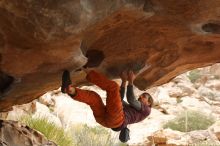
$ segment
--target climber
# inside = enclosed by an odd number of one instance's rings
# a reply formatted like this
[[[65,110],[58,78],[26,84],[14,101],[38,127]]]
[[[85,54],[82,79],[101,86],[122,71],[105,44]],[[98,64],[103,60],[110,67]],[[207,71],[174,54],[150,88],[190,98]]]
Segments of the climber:
[[[100,96],[96,92],[87,90],[80,89],[74,86],[70,78],[70,73],[66,69],[63,73],[62,78],[61,92],[69,94],[68,95],[75,100],[88,104],[92,110],[96,121],[100,124],[105,127],[110,128],[115,131],[121,131],[119,138],[122,142],[126,142],[130,139],[129,136],[129,130],[126,125],[139,122],[143,120],[150,114],[153,103],[153,99],[149,93],[143,92],[136,101],[135,96],[133,90],[133,81],[135,77],[133,71],[127,71],[129,72],[124,71],[120,76],[122,81],[121,87],[115,82],[108,79],[103,75],[93,70],[83,69],[87,74],[86,79],[90,82],[98,86],[107,92],[106,104],[105,106]],[[128,103],[123,100],[126,84],[128,80],[127,91],[127,99]]]

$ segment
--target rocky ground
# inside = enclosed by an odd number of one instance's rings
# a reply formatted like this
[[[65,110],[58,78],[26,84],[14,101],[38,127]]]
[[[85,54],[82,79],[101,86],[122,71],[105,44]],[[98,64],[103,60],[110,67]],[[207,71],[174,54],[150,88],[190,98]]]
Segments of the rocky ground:
[[[155,100],[155,104],[152,111],[151,115],[146,119],[140,123],[129,126],[131,140],[127,143],[133,146],[152,145],[157,144],[161,146],[180,145],[185,145],[194,144],[202,141],[207,144],[213,143],[216,145],[220,145],[219,141],[220,139],[220,64],[216,64],[212,66],[188,72],[175,78],[170,82],[162,86],[152,88],[146,92],[151,93]],[[1,113],[1,119],[17,120],[20,115],[32,113],[36,116],[41,115],[46,115],[51,120],[61,126],[67,128],[76,123],[86,123],[89,125],[93,126],[97,125],[92,115],[92,112],[88,106],[73,100],[67,96],[61,93],[59,89],[55,91],[51,91],[29,104],[16,106],[13,107],[13,111],[6,113]],[[183,111],[187,111],[190,110],[195,110],[215,118],[215,123],[205,130],[199,130],[188,132],[182,132],[169,129],[164,129],[163,125],[174,118]],[[102,97],[105,102],[105,92],[94,86],[90,87],[81,87],[83,88],[97,91]],[[135,89],[136,94],[139,94],[143,92]],[[113,133],[113,137],[117,135],[117,133]]]

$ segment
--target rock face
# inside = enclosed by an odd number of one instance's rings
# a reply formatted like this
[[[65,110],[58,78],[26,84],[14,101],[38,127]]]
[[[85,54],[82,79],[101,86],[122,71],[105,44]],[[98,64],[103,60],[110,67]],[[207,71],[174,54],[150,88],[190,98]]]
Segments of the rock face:
[[[27,126],[26,126],[14,121],[6,121],[0,120],[0,137],[1,137],[0,141],[0,145],[3,146],[42,146],[55,146],[57,145],[52,142],[48,141],[43,135],[38,132],[34,130],[33,130]]]
[[[175,78],[167,84],[147,90],[154,98],[154,105],[149,116],[140,123],[129,125],[130,133],[130,139],[127,144],[130,146],[147,146],[158,145],[175,146],[198,145],[220,145],[220,98],[219,100],[220,91],[215,88],[219,83],[220,79],[216,76],[216,72],[220,67],[218,63],[209,67],[196,69],[199,76],[196,76],[196,80],[192,80],[192,73],[195,73],[195,70],[190,71]],[[10,120],[20,120],[19,116],[23,116],[29,114],[31,114],[33,118],[38,117],[47,117],[49,121],[54,122],[57,126],[62,127],[67,131],[69,130],[74,131],[73,125],[82,124],[86,124],[93,127],[99,125],[95,120],[90,107],[83,103],[73,100],[68,95],[60,93],[60,90],[55,90],[46,93],[44,95],[28,104],[13,106],[13,110],[8,112],[0,113],[0,118]],[[106,103],[106,92],[95,86],[84,86],[80,88],[95,91],[102,97],[103,102]],[[165,128],[164,125],[171,120],[180,124],[171,127],[169,126]],[[184,131],[183,126],[185,131],[189,129],[194,130],[189,132],[180,132],[169,129],[170,128],[179,127],[179,130]],[[143,92],[134,87],[134,91],[135,95],[139,95]],[[200,120],[199,124],[195,123],[195,118]],[[115,140],[115,134],[119,134],[112,131]],[[212,122],[217,121],[213,124],[207,124]],[[180,118],[181,116],[183,120],[176,120]],[[205,82],[203,81],[204,77],[206,78]],[[204,119],[199,116],[203,115]],[[119,83],[119,79],[115,81]],[[214,67],[216,71],[213,71]],[[188,122],[185,122],[186,118]]]
[[[188,133],[184,133],[177,131],[169,129],[163,129],[165,130],[161,130],[157,131],[150,136],[148,136],[149,143],[147,143],[149,146],[154,145],[173,146],[177,146],[196,145],[203,145],[207,144],[212,145],[219,145],[219,143],[216,137],[216,136],[210,134],[209,130],[204,130],[192,131]],[[210,143],[211,142],[213,143]]]
[[[142,90],[165,83],[174,77],[188,70],[198,67],[206,66],[216,62],[220,62],[220,38],[219,40],[220,28],[219,17],[220,1],[212,0],[188,0],[182,1],[168,0],[164,1],[156,0],[123,0],[107,1],[95,0],[91,2],[87,0],[64,0],[60,1],[56,0],[39,1],[31,0],[1,0],[0,5],[0,97],[0,111],[9,111],[12,105],[26,103],[38,97],[49,90],[59,88],[60,84],[60,77],[63,69],[68,69],[72,71],[72,76],[75,83],[80,85],[84,78],[81,72],[76,70],[83,66],[93,67],[98,70],[104,73],[111,78],[117,78],[119,73],[125,69],[133,69],[138,75],[135,81],[135,85]]]

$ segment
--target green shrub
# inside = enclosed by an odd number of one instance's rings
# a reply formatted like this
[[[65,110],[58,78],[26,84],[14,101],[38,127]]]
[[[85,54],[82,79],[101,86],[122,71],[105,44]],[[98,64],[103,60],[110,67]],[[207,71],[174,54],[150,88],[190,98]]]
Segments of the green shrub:
[[[199,93],[201,96],[206,97],[211,100],[215,100],[216,96],[217,97],[219,96],[215,93],[213,92],[215,91],[208,91],[204,92],[205,91]]]
[[[179,131],[183,132],[187,132],[197,130],[204,130],[208,128],[210,126],[215,122],[214,118],[203,113],[201,113],[197,111],[185,111],[178,115],[175,119],[170,121],[164,125],[164,128],[168,128]]]
[[[56,143],[59,146],[73,146],[73,139],[69,136],[67,132],[64,131],[62,127],[58,127],[55,123],[48,121],[49,120],[45,117],[40,117],[34,118],[31,116],[23,116],[25,117],[21,117],[20,120],[21,122],[27,125],[31,128],[36,130],[42,133],[47,139],[52,141]]]
[[[177,103],[181,103],[183,100],[179,97],[176,98]]]
[[[74,138],[75,144],[78,146],[111,146],[116,145],[125,146],[125,144],[120,143],[116,144],[117,139],[118,141],[118,136],[114,138],[113,136],[112,138],[111,132],[105,128],[101,127],[102,126],[90,127],[85,124],[81,125],[77,125],[71,128],[73,129],[71,130]]]
[[[195,81],[201,77],[201,74],[199,70],[197,69],[190,71],[188,75],[187,75],[191,82],[194,83],[195,83]]]
[[[220,145],[219,141],[218,143],[214,141],[208,140],[206,141],[204,141],[198,142],[194,144],[190,144],[189,146],[219,146]]]
[[[90,127],[84,124],[80,124],[72,127],[69,131],[69,132],[64,131],[63,127],[58,127],[55,123],[51,122],[45,117],[40,117],[34,118],[31,116],[23,116],[18,120],[27,125],[31,128],[36,130],[42,133],[47,139],[52,141],[56,143],[59,146],[114,146],[126,146],[126,144],[124,144],[118,141],[118,134],[116,137],[112,137],[111,132],[105,128],[98,126],[94,127]]]
[[[219,80],[220,78],[220,76],[218,75],[214,75],[214,79]]]

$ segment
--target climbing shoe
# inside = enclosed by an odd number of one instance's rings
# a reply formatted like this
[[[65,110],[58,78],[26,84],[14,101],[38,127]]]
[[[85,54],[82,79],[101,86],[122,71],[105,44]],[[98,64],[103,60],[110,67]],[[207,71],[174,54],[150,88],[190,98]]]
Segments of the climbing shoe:
[[[62,79],[61,91],[62,93],[66,93],[66,92],[69,86],[70,84],[71,86],[72,82],[70,78],[70,72],[67,70],[66,70],[63,72]]]

